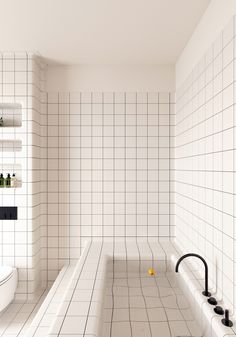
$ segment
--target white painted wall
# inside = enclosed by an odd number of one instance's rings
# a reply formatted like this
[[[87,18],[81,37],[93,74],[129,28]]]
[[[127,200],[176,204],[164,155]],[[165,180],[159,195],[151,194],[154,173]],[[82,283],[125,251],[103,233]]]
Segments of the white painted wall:
[[[167,92],[174,91],[175,85],[175,71],[174,66],[164,65],[129,65],[125,66],[119,65],[116,66],[112,65],[76,65],[72,66],[49,66],[47,70],[47,90],[50,92],[55,92],[59,91],[63,92],[76,91],[96,91],[100,92],[123,91],[131,92],[136,91],[152,91]]]
[[[0,33],[1,49],[6,51],[23,50],[37,51],[47,59],[57,63],[70,65],[79,64],[174,64],[179,54],[189,39],[199,19],[206,8],[210,0],[121,0],[117,1],[105,0],[69,0],[0,0],[0,6],[2,13],[0,23]]]
[[[176,89],[182,84],[193,68],[201,58],[206,51],[211,45],[228,22],[232,16],[236,13],[236,0],[212,0],[207,9],[203,15],[192,36],[188,43],[182,52],[176,64]]]

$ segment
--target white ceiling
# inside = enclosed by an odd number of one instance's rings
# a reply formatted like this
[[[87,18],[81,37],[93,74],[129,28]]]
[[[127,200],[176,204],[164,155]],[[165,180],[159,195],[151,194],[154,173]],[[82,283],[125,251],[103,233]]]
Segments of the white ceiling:
[[[37,51],[51,62],[67,64],[174,64],[187,42],[200,18],[211,0],[0,0],[0,51]]]

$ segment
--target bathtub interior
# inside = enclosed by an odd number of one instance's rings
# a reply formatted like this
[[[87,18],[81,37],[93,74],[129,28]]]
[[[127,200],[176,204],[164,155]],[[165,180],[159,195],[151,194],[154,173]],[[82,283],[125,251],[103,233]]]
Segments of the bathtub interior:
[[[167,260],[150,261],[117,260],[109,259],[107,262],[107,271],[105,291],[105,297],[103,307],[101,337],[155,337],[159,337],[196,336],[194,337],[206,336],[194,316],[189,302],[184,294],[179,282],[178,278],[173,270],[173,264]],[[151,276],[148,272],[150,268],[154,269],[155,275]]]

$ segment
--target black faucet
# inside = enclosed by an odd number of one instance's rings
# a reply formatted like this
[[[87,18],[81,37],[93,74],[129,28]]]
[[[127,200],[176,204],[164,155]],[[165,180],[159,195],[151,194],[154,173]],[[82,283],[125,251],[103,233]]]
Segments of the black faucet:
[[[175,272],[178,272],[179,265],[183,259],[185,259],[187,257],[196,257],[200,259],[203,263],[205,268],[205,289],[202,293],[204,296],[209,297],[211,296],[211,294],[208,290],[208,266],[204,258],[197,254],[193,253],[189,253],[184,255],[177,261],[177,263],[175,268]]]

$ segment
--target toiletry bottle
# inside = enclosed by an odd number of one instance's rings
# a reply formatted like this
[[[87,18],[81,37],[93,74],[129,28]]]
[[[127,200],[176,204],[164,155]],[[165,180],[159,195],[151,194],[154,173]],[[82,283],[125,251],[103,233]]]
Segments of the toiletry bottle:
[[[15,188],[16,186],[17,188],[17,180],[14,172],[11,178],[11,187]]]
[[[0,188],[3,188],[5,185],[5,180],[2,173],[0,176]]]
[[[7,178],[5,180],[5,186],[9,188],[10,186],[11,188],[11,177],[9,173],[8,172]]]

